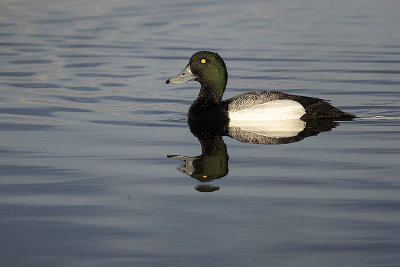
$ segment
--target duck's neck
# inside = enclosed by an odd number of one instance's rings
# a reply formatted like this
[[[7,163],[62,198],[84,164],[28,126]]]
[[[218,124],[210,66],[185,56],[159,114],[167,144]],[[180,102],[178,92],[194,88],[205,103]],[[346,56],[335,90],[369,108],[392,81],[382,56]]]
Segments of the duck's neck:
[[[227,79],[225,78],[226,79],[215,80],[217,81],[201,83],[201,87],[200,91],[196,100],[196,102],[216,103],[220,103],[226,87]]]
[[[220,102],[222,98],[222,94],[221,94],[213,88],[212,89],[210,88],[206,85],[202,85],[200,91],[196,100],[196,102],[219,103],[221,103]]]

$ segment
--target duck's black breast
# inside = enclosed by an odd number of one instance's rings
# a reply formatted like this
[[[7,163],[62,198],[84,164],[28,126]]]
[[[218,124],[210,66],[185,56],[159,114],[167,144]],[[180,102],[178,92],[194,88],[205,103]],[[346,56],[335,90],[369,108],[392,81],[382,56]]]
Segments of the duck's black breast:
[[[223,102],[217,103],[213,101],[202,101],[196,100],[190,107],[188,113],[188,118],[192,120],[201,121],[209,121],[210,123],[215,122],[222,123],[226,123],[229,121],[228,116],[228,110],[227,105]]]

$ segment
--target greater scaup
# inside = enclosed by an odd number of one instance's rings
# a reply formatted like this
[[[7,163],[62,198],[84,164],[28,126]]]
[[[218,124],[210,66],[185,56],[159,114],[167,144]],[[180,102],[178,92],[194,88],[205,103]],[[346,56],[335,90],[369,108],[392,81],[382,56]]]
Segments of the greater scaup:
[[[242,94],[223,101],[222,98],[226,87],[228,76],[227,70],[224,61],[217,53],[206,51],[199,51],[192,55],[186,68],[180,73],[174,77],[166,81],[166,83],[183,83],[189,81],[197,81],[201,84],[201,88],[197,98],[191,106],[188,113],[188,118],[194,120],[214,120],[232,123],[234,121],[264,121],[294,119],[323,119],[346,120],[356,117],[349,113],[344,112],[332,106],[326,101],[322,99],[273,91],[255,91]]]

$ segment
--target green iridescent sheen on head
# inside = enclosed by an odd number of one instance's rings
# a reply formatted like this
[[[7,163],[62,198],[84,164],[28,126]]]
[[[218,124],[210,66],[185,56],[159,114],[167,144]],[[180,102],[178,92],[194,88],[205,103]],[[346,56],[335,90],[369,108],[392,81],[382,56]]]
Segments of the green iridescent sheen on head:
[[[215,102],[220,102],[225,90],[227,82],[228,76],[225,64],[222,58],[216,53],[211,52],[207,51],[201,51],[194,54],[189,61],[189,65],[192,72],[195,76],[195,80],[201,84],[201,89],[199,94],[198,99],[204,99],[211,100]]]

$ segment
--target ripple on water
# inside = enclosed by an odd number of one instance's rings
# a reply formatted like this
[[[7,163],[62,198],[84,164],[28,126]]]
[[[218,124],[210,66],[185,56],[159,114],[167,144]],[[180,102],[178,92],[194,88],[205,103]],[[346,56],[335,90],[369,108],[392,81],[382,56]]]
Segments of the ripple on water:
[[[128,85],[121,83],[120,83],[103,83],[100,85],[107,87],[124,87]]]
[[[6,46],[15,47],[30,46],[30,47],[34,46],[39,47],[39,46],[43,46],[42,44],[38,43],[32,43],[28,42],[30,43],[16,42],[0,42],[0,46]]]
[[[41,33],[39,34],[31,34],[27,36],[29,36],[43,39],[44,38],[58,38],[62,39],[79,40],[91,40],[98,39],[98,37],[97,36],[79,35],[65,35],[49,34],[45,34]]]
[[[51,176],[65,174],[69,174],[75,173],[74,171],[66,169],[59,169],[42,166],[33,166],[11,165],[0,165],[0,169],[1,171],[4,175],[13,176],[30,175],[34,174],[42,176]]]
[[[68,89],[76,91],[88,92],[93,91],[100,91],[101,89],[94,87],[78,86],[70,86],[72,87],[67,87]]]
[[[47,52],[47,49],[35,48],[21,48],[19,49],[15,49],[15,51],[20,52],[27,53],[42,52]]]
[[[138,126],[157,127],[182,127],[181,123],[177,124],[169,123],[167,122],[171,122],[171,120],[164,122],[160,120],[158,123],[154,122],[145,121],[141,121],[135,120],[137,121],[127,120],[93,120],[92,123],[109,125],[128,126]]]
[[[0,123],[0,131],[42,131],[51,130],[56,128],[57,127],[53,125],[39,124],[33,124],[13,123]]]
[[[47,117],[56,117],[52,114],[55,112],[90,112],[90,110],[86,109],[77,108],[61,107],[38,107],[34,108],[0,108],[0,114],[24,115],[34,116]]]
[[[98,99],[86,97],[76,97],[62,96],[58,96],[56,97],[67,101],[81,103],[99,103],[100,101]]]
[[[20,60],[10,61],[10,63],[15,64],[48,64],[53,62],[52,60],[42,59],[27,59],[25,60]]]
[[[37,73],[33,72],[0,72],[0,77],[28,77],[33,76]]]
[[[61,45],[57,45],[58,48],[95,48],[114,49],[127,49],[131,50],[136,48],[135,47],[130,45],[108,45],[90,44],[65,44]]]
[[[189,105],[193,102],[191,101],[184,100],[178,99],[174,99],[156,98],[152,98],[134,97],[118,96],[120,95],[116,96],[108,96],[102,97],[105,99],[119,101],[137,102],[142,103],[179,103],[187,105]]]
[[[136,74],[122,75],[118,74],[100,73],[79,73],[75,75],[77,76],[91,78],[131,78],[143,76],[143,74]]]
[[[8,86],[22,88],[55,88],[59,88],[59,85],[54,84],[50,83],[7,83]]]
[[[2,38],[7,37],[14,36],[17,34],[13,33],[0,33],[0,37],[4,37]]]
[[[67,64],[63,66],[66,68],[93,68],[101,66],[106,64],[108,63],[103,62],[100,62],[96,63],[79,63]]]
[[[19,54],[20,53],[10,52],[0,52],[0,56],[18,56]]]
[[[0,23],[0,27],[8,27],[15,26],[18,24],[14,23]]]

